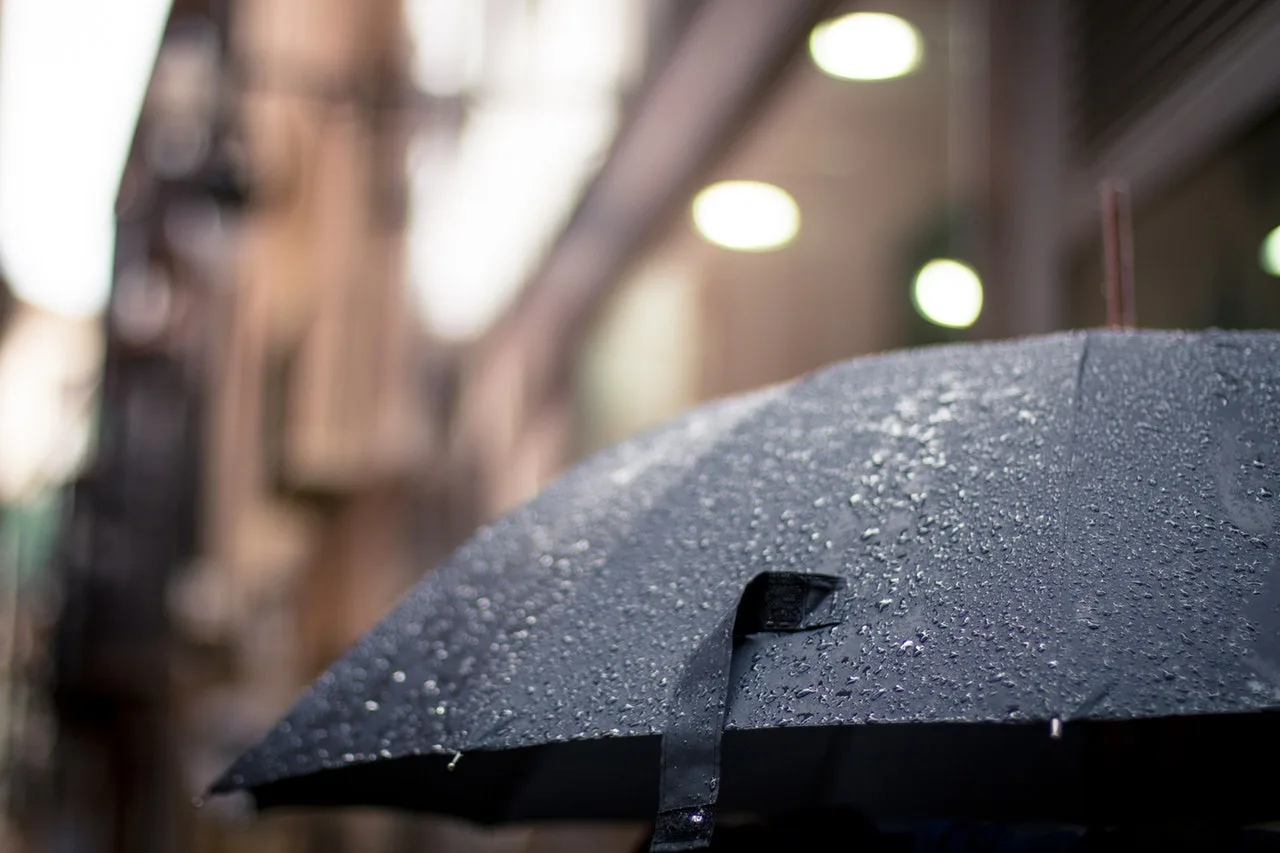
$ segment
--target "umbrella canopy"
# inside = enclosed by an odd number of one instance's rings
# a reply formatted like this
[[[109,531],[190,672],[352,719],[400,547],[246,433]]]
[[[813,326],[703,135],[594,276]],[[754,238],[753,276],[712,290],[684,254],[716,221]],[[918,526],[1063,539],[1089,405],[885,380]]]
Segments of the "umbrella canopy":
[[[478,533],[324,675],[272,732],[231,767],[214,790],[249,789],[260,805],[366,804],[449,813],[481,821],[658,817],[657,847],[686,850],[706,842],[717,798],[721,811],[780,812],[812,805],[851,807],[878,817],[983,816],[1079,821],[1200,814],[1249,820],[1280,818],[1267,786],[1228,783],[1231,774],[1280,759],[1273,710],[1280,700],[1280,335],[1088,332],[994,344],[929,348],[853,360],[797,381],[702,408],[577,466],[528,504]]]

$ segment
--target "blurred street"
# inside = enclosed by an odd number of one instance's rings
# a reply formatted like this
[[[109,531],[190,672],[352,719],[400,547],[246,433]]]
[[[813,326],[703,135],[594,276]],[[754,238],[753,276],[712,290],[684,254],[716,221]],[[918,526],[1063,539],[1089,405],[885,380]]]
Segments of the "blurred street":
[[[362,810],[255,815],[246,798],[204,796],[212,781],[269,729],[317,676],[476,530],[530,499],[573,464],[702,402],[795,378],[837,361],[905,347],[1007,338],[1105,325],[1111,250],[1128,252],[1137,325],[1147,329],[1280,329],[1280,0],[187,0],[0,0],[0,851],[7,853],[334,853],[635,851],[652,829],[637,823],[481,829],[453,819]],[[1108,219],[1099,187],[1114,181],[1131,218]]]

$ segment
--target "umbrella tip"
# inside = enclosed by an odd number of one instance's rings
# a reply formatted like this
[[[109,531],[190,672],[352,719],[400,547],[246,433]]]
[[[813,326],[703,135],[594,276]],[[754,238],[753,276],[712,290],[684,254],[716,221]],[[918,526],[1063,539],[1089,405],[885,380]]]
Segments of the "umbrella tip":
[[[1099,186],[1101,205],[1105,272],[1104,293],[1106,299],[1108,324],[1111,328],[1133,329],[1136,325],[1134,286],[1133,233],[1129,186],[1124,180],[1112,178],[1103,181]]]
[[[1054,740],[1062,739],[1063,727],[1062,719],[1056,716],[1050,720],[1050,737]]]
[[[447,770],[451,771],[455,770],[462,756],[462,751],[455,751],[450,762],[447,766]]]

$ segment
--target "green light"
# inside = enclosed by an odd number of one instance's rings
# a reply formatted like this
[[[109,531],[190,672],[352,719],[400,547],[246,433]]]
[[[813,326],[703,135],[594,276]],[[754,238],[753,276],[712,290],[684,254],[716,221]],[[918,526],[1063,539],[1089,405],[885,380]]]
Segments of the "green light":
[[[976,272],[966,264],[952,259],[934,259],[924,265],[917,274],[912,286],[912,298],[917,311],[927,320],[937,325],[952,328],[966,328],[976,322],[982,310],[983,298],[983,289],[981,281]]]
[[[1280,277],[1280,225],[1271,231],[1262,242],[1259,252],[1259,260],[1261,268],[1269,275]]]

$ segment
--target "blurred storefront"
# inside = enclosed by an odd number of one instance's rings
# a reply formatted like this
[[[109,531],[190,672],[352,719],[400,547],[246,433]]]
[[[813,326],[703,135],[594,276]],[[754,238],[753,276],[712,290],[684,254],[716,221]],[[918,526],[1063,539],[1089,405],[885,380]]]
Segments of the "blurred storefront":
[[[337,851],[629,849],[636,827],[482,832],[440,821],[373,815],[250,817],[238,802],[190,800],[403,592],[482,523],[531,495],[577,458],[705,399],[789,378],[846,357],[907,345],[1038,332],[1103,322],[1097,183],[1119,177],[1132,186],[1139,322],[1151,326],[1280,326],[1280,185],[1271,153],[1280,134],[1280,3],[1257,0],[1110,3],[1106,0],[375,0],[173,0],[119,186],[111,295],[99,323],[0,302],[0,570],[0,756],[18,851]]]

